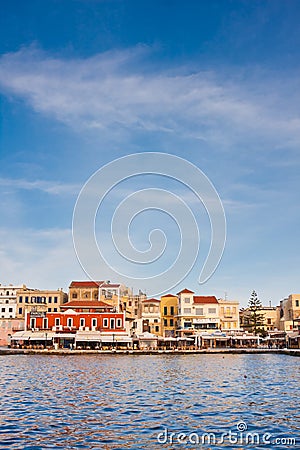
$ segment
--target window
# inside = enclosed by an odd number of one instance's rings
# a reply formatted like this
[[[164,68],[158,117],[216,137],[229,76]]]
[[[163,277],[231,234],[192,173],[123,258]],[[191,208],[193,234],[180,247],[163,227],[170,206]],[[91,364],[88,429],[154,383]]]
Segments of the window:
[[[236,307],[233,307],[232,310],[233,314],[236,314]]]
[[[155,328],[155,332],[159,332],[159,326],[156,326]]]
[[[167,315],[167,306],[164,306],[164,315]]]
[[[191,314],[191,308],[184,308],[184,314]]]
[[[68,327],[72,327],[73,325],[73,318],[67,318],[67,325]]]
[[[167,327],[168,326],[168,322],[167,319],[164,319],[164,326]]]
[[[77,293],[72,293],[72,298],[75,299],[77,298]]]
[[[29,297],[25,297],[25,303],[29,303]]]
[[[186,303],[190,303],[190,298],[186,297],[185,299],[184,297],[184,302]]]
[[[270,325],[272,324],[271,318],[268,318],[267,320],[267,324]]]
[[[22,307],[20,307],[18,311],[18,314],[21,315],[22,315],[23,311]]]
[[[23,301],[23,297],[21,295],[19,298],[19,303],[22,303]]]
[[[53,311],[56,312],[57,312],[57,308],[54,308]]]
[[[154,323],[158,323],[158,319],[154,319]]]
[[[110,328],[113,329],[115,328],[115,320],[116,319],[112,318],[110,320]]]
[[[51,307],[49,307],[47,311],[50,312],[51,312]]]
[[[54,303],[58,303],[58,297],[55,296],[54,299]]]
[[[192,327],[192,323],[190,322],[184,322],[184,328],[191,328]]]
[[[117,328],[121,328],[122,326],[122,321],[119,317],[117,320]]]
[[[55,326],[60,326],[60,318],[55,318]]]
[[[196,310],[195,311],[196,315],[203,316],[203,308],[196,308]]]
[[[108,326],[108,320],[109,319],[105,318],[103,320],[103,327],[107,328]]]
[[[44,329],[48,329],[48,318],[44,318],[43,321],[43,327]]]
[[[8,296],[9,295],[9,291],[6,291],[6,295]]]
[[[299,307],[299,300],[295,300],[295,306],[298,307]]]
[[[13,308],[9,308],[9,313],[12,313],[13,312]]]
[[[170,327],[173,327],[174,325],[174,319],[170,319]]]
[[[31,318],[30,321],[30,328],[33,329],[36,327],[36,319],[35,318]]]
[[[85,327],[85,319],[84,318],[80,318],[80,327]]]
[[[1,312],[5,313],[5,308],[3,306],[1,309]]]
[[[48,303],[52,303],[52,298],[53,297],[49,296]]]
[[[171,306],[170,309],[170,315],[174,315],[174,306]]]
[[[216,314],[216,308],[208,308],[208,314]],[[226,313],[228,314],[227,310]]]
[[[92,318],[92,327],[97,327],[97,318]]]

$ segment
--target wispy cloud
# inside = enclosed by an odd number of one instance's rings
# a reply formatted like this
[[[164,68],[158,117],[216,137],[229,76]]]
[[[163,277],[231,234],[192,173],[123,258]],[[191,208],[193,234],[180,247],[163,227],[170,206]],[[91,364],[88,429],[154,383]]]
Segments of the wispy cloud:
[[[166,71],[140,69],[146,64],[140,64],[141,60],[145,60],[151,49],[144,47],[133,48],[128,50],[107,52],[83,59],[63,59],[55,58],[32,46],[13,53],[6,54],[0,58],[0,84],[5,92],[11,93],[27,100],[36,111],[47,114],[73,127],[103,129],[118,128],[190,135],[197,138],[228,145],[238,142],[247,135],[251,138],[251,134],[271,140],[275,146],[294,146],[300,143],[300,117],[296,104],[299,100],[295,96],[287,103],[285,93],[277,90],[278,79],[262,73],[260,80],[251,81],[250,77],[222,76],[211,71],[183,71],[180,67]]]
[[[59,182],[54,181],[34,180],[19,179],[7,178],[0,178],[0,187],[13,189],[14,190],[27,190],[29,191],[34,190],[38,190],[49,194],[58,195],[77,194],[82,186],[78,184],[63,184]]]
[[[27,228],[15,229],[0,227],[0,263],[1,283],[13,283],[20,284],[24,283],[32,288],[55,289],[62,287],[66,289],[70,280],[74,277],[82,277],[83,274],[77,261],[73,247],[71,230],[58,228],[39,230]]]

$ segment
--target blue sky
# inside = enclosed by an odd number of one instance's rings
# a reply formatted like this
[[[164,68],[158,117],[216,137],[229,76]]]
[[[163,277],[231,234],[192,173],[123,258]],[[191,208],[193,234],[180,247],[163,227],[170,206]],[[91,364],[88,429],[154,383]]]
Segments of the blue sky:
[[[200,294],[237,299],[244,306],[254,288],[264,304],[277,304],[281,298],[299,291],[300,157],[300,91],[299,86],[300,10],[299,1],[91,1],[3,1],[0,22],[0,184],[1,197],[0,248],[0,283],[24,283],[32,287],[66,289],[71,280],[87,278],[74,253],[71,233],[73,208],[81,187],[95,171],[116,158],[138,152],[165,152],[185,158],[200,168],[210,178],[222,200],[227,218],[227,239],[225,251],[218,269],[208,282],[200,286],[197,281],[208,242],[204,228],[203,251],[191,273],[173,292],[186,286]],[[133,238],[138,246],[143,246],[146,218],[137,222]],[[122,187],[121,193],[150,186],[147,180],[138,180]],[[155,186],[173,189],[184,197],[179,188],[156,180]],[[132,281],[134,289],[144,287]],[[99,267],[99,279],[104,277]],[[174,255],[171,241],[170,254]]]

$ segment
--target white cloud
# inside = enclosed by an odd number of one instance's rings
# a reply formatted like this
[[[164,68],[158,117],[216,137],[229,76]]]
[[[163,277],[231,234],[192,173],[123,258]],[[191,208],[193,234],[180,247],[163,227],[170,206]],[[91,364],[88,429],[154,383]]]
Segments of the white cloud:
[[[245,138],[245,132],[251,140],[254,136],[271,140],[275,146],[287,145],[292,147],[300,143],[300,119],[295,105],[298,101],[295,94],[289,105],[286,101],[286,93],[278,91],[278,80],[263,74],[260,80],[253,80],[236,76],[227,77],[205,71],[189,73],[180,70],[155,72],[142,70],[141,61],[146,58],[150,50],[144,46],[122,51],[112,51],[82,59],[65,60],[52,57],[34,47],[28,47],[14,53],[6,54],[0,58],[0,84],[3,90],[26,99],[36,111],[47,114],[75,128],[116,129],[120,128],[181,134],[228,145]]]
[[[81,269],[76,257],[73,247],[71,230],[67,229],[52,229],[44,230],[22,229],[14,229],[0,228],[0,272],[1,276],[0,283],[5,284],[5,283],[24,284],[32,288],[55,289],[62,287],[66,290],[69,283],[73,277],[86,278]]]
[[[19,179],[7,178],[0,178],[0,187],[13,189],[14,190],[38,190],[50,194],[56,195],[71,194],[78,193],[82,186],[78,184],[63,184],[59,182],[54,181],[34,180]]]

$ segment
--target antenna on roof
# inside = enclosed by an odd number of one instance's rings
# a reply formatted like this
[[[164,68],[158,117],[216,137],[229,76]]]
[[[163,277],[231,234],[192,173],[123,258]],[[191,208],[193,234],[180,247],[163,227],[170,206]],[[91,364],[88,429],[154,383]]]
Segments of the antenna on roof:
[[[225,290],[225,300],[227,300],[227,292]]]

